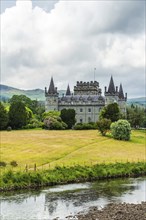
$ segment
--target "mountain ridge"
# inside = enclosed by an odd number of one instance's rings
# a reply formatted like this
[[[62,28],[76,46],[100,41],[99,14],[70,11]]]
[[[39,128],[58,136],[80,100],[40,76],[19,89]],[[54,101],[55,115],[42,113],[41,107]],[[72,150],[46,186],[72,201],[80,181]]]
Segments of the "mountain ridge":
[[[13,95],[25,95],[33,100],[37,99],[39,101],[45,101],[45,99],[44,90],[42,89],[36,88],[38,89],[30,89],[28,90],[20,89],[13,87],[1,84],[0,85],[0,100],[6,100],[10,99]],[[127,101],[129,105],[132,104],[134,104],[142,106],[146,106],[146,97],[139,97],[137,98],[129,98]],[[60,96],[67,91],[65,90],[58,90]]]

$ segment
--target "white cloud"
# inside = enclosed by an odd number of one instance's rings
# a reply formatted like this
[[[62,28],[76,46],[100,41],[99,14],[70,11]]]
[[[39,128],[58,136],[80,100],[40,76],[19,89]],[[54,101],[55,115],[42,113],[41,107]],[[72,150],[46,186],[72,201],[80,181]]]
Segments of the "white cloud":
[[[48,85],[52,74],[56,82],[60,89],[65,88],[69,81],[72,87],[78,80],[93,80],[93,70],[96,65],[97,79],[102,86],[108,83],[110,75],[111,74],[120,79],[123,78],[123,84],[127,85],[128,79],[130,84],[137,77],[143,77],[144,71],[144,50],[145,46],[144,35],[144,2],[118,1],[59,1],[49,13],[37,6],[33,8],[31,0],[22,1],[17,0],[16,5],[6,10],[1,16],[1,22],[2,38],[1,42],[2,64],[2,83],[21,88],[34,88],[38,87],[42,88]],[[139,95],[144,94],[144,83],[143,80],[138,83]],[[129,85],[126,89],[132,95]]]

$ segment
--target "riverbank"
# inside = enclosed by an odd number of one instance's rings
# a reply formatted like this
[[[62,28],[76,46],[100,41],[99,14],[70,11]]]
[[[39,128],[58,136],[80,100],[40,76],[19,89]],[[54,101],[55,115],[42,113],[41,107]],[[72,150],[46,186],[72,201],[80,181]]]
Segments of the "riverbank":
[[[23,189],[29,189],[33,188],[34,189],[40,187],[46,186],[50,186],[62,184],[75,183],[90,181],[106,179],[124,177],[135,177],[142,176],[146,175],[146,164],[145,162],[129,163],[131,162],[123,163],[117,163],[119,162],[112,164],[98,164],[91,166],[82,166],[78,165],[71,167],[60,167],[58,166],[51,170],[35,171],[22,172],[22,171],[13,172],[12,170],[8,170],[8,171],[2,173],[0,177],[0,191],[7,191]]]
[[[67,217],[67,219],[85,220],[89,219],[88,220],[124,220],[122,219],[131,220],[146,220],[146,202],[142,202],[141,204],[132,204],[122,203],[116,204],[112,203],[100,210],[96,207],[92,207],[87,214],[79,214],[71,218],[72,217]]]

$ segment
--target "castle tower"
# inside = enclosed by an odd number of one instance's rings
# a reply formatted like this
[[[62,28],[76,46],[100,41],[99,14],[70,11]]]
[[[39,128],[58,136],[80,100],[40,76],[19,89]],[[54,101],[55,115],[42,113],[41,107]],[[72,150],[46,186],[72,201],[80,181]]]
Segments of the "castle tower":
[[[69,84],[68,85],[66,92],[66,96],[70,96],[71,94]]]
[[[107,92],[107,87],[105,87],[105,94],[104,92],[105,96],[105,103],[106,105],[116,102],[118,103],[118,99],[119,99],[118,95],[119,97],[118,89],[117,85],[115,89],[115,87],[112,75],[111,77],[109,85],[108,90]]]
[[[74,88],[74,95],[101,95],[101,89],[99,87],[99,82],[95,81],[87,82],[77,81],[76,87],[75,85]]]
[[[119,107],[121,111],[125,116],[126,113],[126,105],[127,97],[127,93],[125,94],[125,98],[124,96],[122,84],[120,84],[119,91],[119,97],[118,101]]]
[[[58,111],[58,98],[57,87],[54,86],[54,84],[53,77],[51,77],[50,85],[48,91],[47,90],[46,86],[45,89],[45,96],[46,98],[45,109],[46,113],[48,111],[54,111],[54,110]]]

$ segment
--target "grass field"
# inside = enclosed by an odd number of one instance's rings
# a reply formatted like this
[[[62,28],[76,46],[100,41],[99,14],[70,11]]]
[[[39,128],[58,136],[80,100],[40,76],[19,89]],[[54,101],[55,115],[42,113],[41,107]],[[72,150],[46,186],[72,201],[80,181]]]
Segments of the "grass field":
[[[145,131],[132,131],[131,140],[127,142],[115,140],[109,137],[103,137],[95,130],[77,131],[73,130],[61,131],[31,130],[20,130],[18,131],[13,131],[9,132],[5,131],[0,132],[1,138],[1,161],[4,161],[8,163],[13,160],[17,161],[19,170],[24,168],[26,164],[31,168],[36,162],[37,168],[46,168],[53,167],[57,165],[61,166],[63,165],[67,166],[71,166],[75,164],[86,165],[105,162],[105,163],[114,162],[126,162],[127,160],[133,162],[142,161],[146,160],[146,152]]]

